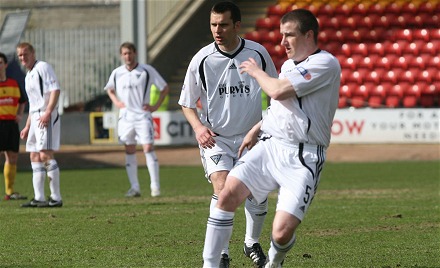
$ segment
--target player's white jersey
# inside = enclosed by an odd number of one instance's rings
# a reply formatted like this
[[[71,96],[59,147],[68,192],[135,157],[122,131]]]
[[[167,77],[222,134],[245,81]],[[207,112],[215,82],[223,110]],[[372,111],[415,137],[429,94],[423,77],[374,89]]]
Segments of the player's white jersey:
[[[297,63],[289,59],[283,64],[279,77],[280,79],[287,78],[292,84],[296,92],[297,98],[290,98],[281,101],[271,100],[271,105],[267,111],[267,116],[263,119],[262,131],[272,136],[289,143],[306,143],[328,147],[330,142],[330,131],[335,112],[338,106],[341,68],[336,58],[328,52],[319,50],[301,62]]]
[[[150,91],[153,84],[161,91],[164,90],[167,84],[165,81],[155,68],[147,64],[138,64],[131,72],[123,65],[113,70],[105,87],[103,90],[114,89],[119,100],[123,102],[126,106],[125,110],[138,114],[149,113],[143,109],[143,105],[150,104]]]
[[[25,87],[29,102],[29,112],[45,111],[49,102],[50,95],[52,91],[56,90],[60,90],[60,86],[57,78],[53,69],[51,65],[43,61],[36,61],[32,69],[27,72],[25,79]],[[54,109],[55,111],[58,106],[58,102]]]
[[[237,51],[232,54],[228,54],[220,50],[217,44],[214,42],[204,47],[192,58],[186,74],[179,102],[181,106],[192,108],[196,108],[196,103],[200,99],[202,106],[200,119],[203,124],[208,127],[214,132],[223,136],[230,136],[240,134],[246,132],[261,119],[262,110],[261,105],[261,88],[257,81],[246,73],[240,74],[239,65],[250,58],[254,58],[259,66],[263,68],[270,76],[277,77],[277,71],[268,53],[264,47],[257,43],[249,40],[241,39],[241,43]]]

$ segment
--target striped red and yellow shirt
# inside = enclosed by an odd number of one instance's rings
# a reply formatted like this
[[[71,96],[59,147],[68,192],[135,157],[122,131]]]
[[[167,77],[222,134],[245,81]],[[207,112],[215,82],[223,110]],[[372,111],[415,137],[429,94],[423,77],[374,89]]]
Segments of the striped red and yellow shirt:
[[[18,108],[20,103],[24,103],[25,99],[21,92],[17,81],[11,78],[8,78],[4,81],[0,81],[0,120],[15,120]]]

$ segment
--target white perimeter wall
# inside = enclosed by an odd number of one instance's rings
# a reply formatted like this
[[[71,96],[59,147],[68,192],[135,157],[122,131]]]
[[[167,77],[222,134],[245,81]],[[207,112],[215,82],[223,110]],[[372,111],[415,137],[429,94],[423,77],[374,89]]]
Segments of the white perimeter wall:
[[[334,120],[332,130],[332,143],[348,144],[373,143],[427,143],[440,144],[440,109],[342,109],[337,111]],[[172,145],[197,144],[192,129],[180,111],[173,112],[155,112],[153,117],[156,128],[156,145]],[[104,113],[104,127],[109,128],[114,128],[115,114]]]

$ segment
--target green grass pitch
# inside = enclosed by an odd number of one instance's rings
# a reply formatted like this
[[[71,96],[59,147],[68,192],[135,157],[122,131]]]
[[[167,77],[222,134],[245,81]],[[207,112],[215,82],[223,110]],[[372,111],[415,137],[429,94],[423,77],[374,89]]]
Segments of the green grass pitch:
[[[61,187],[64,204],[63,208],[20,208],[20,201],[0,201],[0,267],[201,267],[204,237],[212,186],[205,180],[201,167],[161,167],[162,197],[150,198],[148,173],[145,167],[139,170],[141,186],[144,191],[142,198],[128,199],[124,195],[129,186],[124,169],[61,170]],[[287,256],[284,267],[440,267],[440,206],[439,190],[440,170],[438,161],[426,162],[344,163],[327,163],[323,173],[317,195],[303,223],[297,231],[297,243]],[[233,234],[230,245],[231,267],[252,267],[251,262],[242,253],[245,223],[243,207],[240,207],[236,214]],[[261,241],[264,251],[268,250],[271,225],[276,201],[276,193],[269,197],[269,211]],[[15,188],[29,197],[33,196],[31,173],[24,171],[18,173]]]

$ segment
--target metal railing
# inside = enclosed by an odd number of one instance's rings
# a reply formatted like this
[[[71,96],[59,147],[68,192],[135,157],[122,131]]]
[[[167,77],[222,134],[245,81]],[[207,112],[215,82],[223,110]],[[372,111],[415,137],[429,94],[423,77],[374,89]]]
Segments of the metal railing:
[[[44,29],[27,30],[22,41],[30,42],[34,47],[36,51],[36,57],[51,64],[52,65],[59,80],[63,94],[62,107],[68,107],[72,105],[83,104],[104,93],[103,89],[112,70],[121,64],[119,55],[120,37],[120,32],[119,28],[89,28],[87,29],[64,29],[62,30]]]

